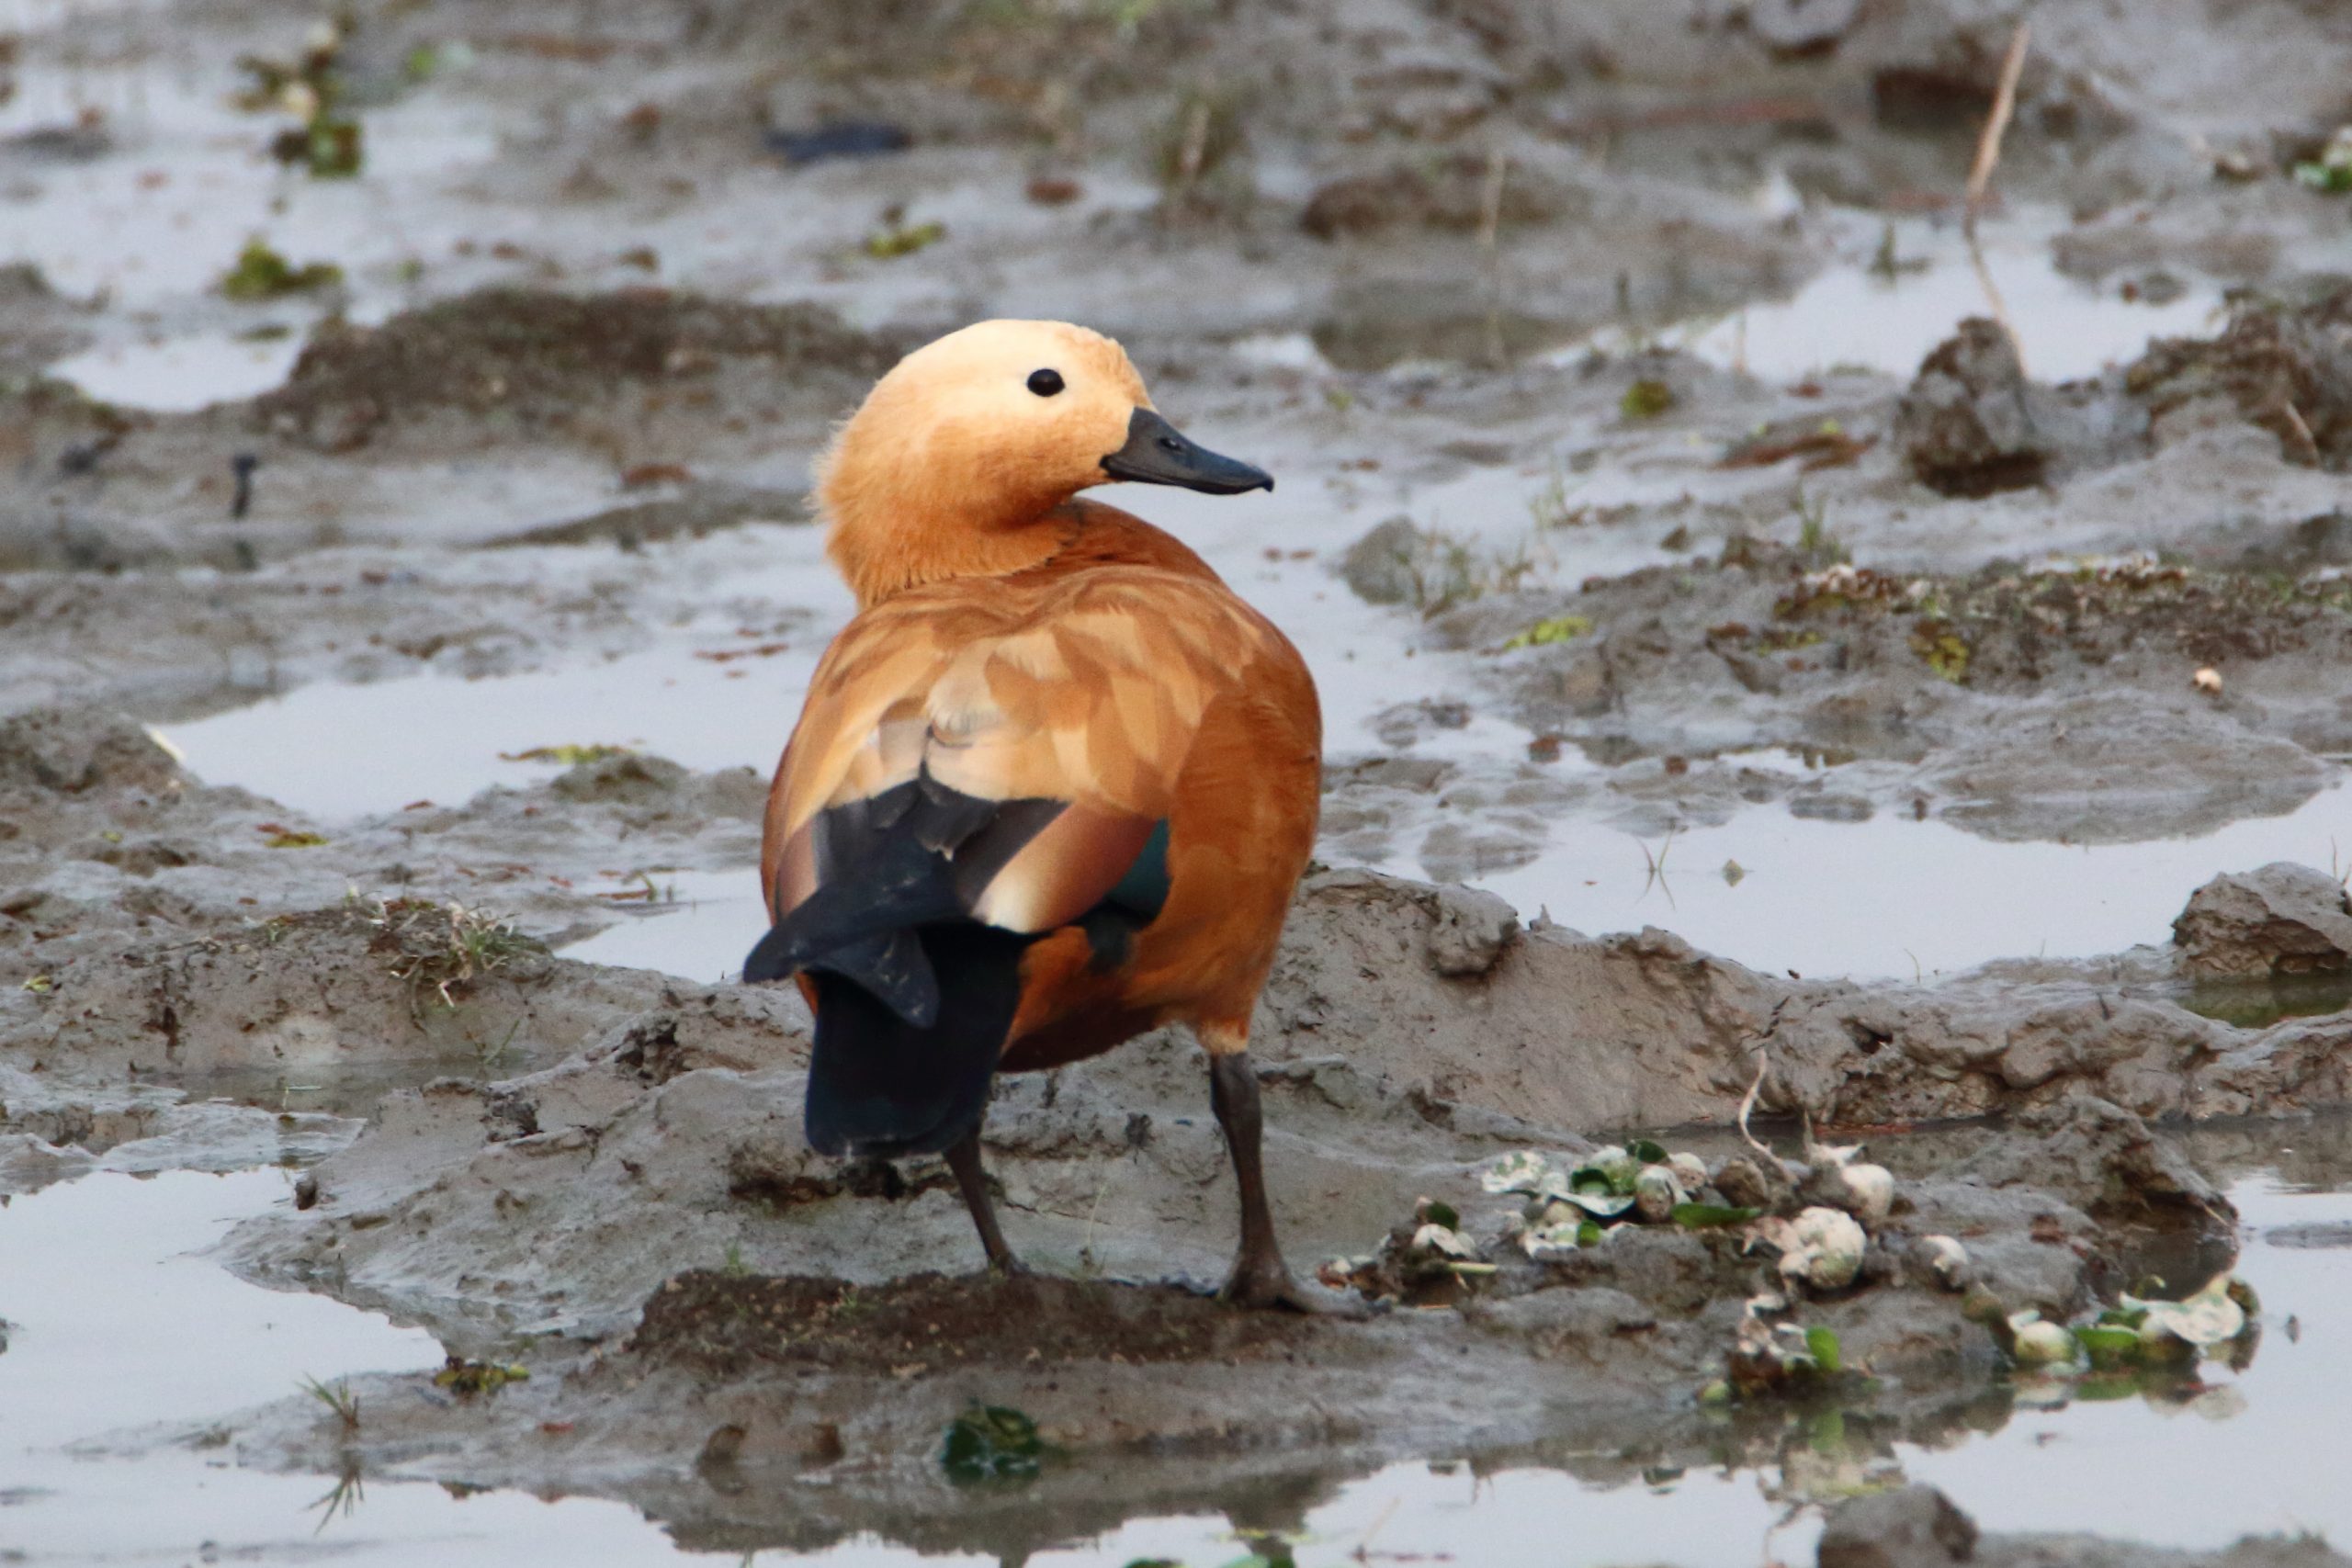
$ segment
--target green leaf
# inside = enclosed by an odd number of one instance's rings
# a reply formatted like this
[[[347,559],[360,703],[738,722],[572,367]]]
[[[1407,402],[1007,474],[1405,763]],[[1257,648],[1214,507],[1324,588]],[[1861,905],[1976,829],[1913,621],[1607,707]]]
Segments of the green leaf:
[[[1646,1165],[1665,1163],[1669,1157],[1668,1149],[1651,1139],[1636,1139],[1627,1143],[1626,1149],[1634,1158]]]
[[[1430,1201],[1422,1217],[1428,1223],[1442,1226],[1450,1230],[1459,1230],[1461,1223],[1460,1214],[1455,1207],[1442,1201]]]
[[[1002,1480],[1028,1480],[1037,1475],[1044,1447],[1034,1420],[1020,1411],[1007,1407],[985,1405],[976,1401],[946,1427],[939,1460],[951,1481],[965,1484]]]
[[[503,761],[560,763],[569,765],[605,761],[636,754],[633,747],[601,743],[581,744],[565,744],[535,747],[512,753],[503,751],[498,754]]]
[[[221,278],[219,287],[228,299],[245,301],[263,300],[330,287],[343,281],[343,269],[330,263],[314,262],[297,266],[257,237],[248,241],[233,266]]]
[[[1836,1332],[1825,1325],[1816,1325],[1805,1328],[1805,1345],[1823,1376],[1837,1376],[1842,1369],[1841,1348]]]
[[[2115,1325],[2095,1324],[2077,1328],[2074,1332],[2094,1370],[2109,1371],[2129,1366],[2140,1358],[2140,1338],[2136,1329]]]
[[[1693,1202],[1685,1202],[1675,1206],[1671,1216],[1675,1224],[1690,1228],[1716,1227],[1741,1224],[1758,1218],[1761,1213],[1760,1209]]]
[[[1563,615],[1547,618],[1513,636],[1502,645],[1506,651],[1569,642],[1592,631],[1594,623],[1588,617],[1577,615]]]
[[[909,226],[901,225],[876,231],[866,238],[864,247],[868,255],[880,260],[896,259],[922,250],[944,238],[946,231],[944,224],[934,220]]]
[[[1603,1238],[1603,1229],[1596,1220],[1587,1219],[1580,1224],[1577,1233],[1577,1242],[1580,1247],[1590,1247],[1598,1245]]]

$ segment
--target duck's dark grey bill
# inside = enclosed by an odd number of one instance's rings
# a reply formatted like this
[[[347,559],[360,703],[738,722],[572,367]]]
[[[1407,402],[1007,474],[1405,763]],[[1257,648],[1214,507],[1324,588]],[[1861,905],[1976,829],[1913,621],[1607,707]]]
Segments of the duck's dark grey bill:
[[[1182,434],[1154,411],[1138,407],[1132,414],[1125,446],[1101,459],[1103,470],[1114,479],[1179,486],[1207,493],[1232,494],[1257,489],[1273,491],[1274,479],[1260,468],[1205,450]]]

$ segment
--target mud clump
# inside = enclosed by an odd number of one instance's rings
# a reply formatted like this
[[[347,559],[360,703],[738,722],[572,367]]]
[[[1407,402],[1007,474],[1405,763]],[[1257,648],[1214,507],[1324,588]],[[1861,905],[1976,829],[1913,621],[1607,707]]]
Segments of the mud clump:
[[[2026,1138],[1991,1144],[1960,1167],[1956,1176],[1997,1189],[2030,1185],[2057,1192],[2102,1223],[2194,1226],[2214,1215],[2232,1212],[2225,1196],[2196,1168],[2175,1145],[2158,1137],[2144,1119],[2086,1091],[2026,1112],[2015,1123]]]
[[[1843,1501],[1829,1511],[1816,1551],[1817,1568],[1950,1568],[1967,1562],[1984,1568],[2340,1568],[2346,1561],[2315,1535],[2245,1538],[2219,1551],[2187,1551],[2118,1542],[2088,1535],[1982,1534],[1974,1521],[1933,1485],[1913,1484]]]
[[[652,1296],[627,1348],[634,1356],[736,1373],[759,1361],[887,1375],[921,1362],[934,1367],[961,1362],[1010,1366],[1045,1358],[1149,1364],[1278,1353],[1311,1338],[1314,1327],[1267,1314],[1236,1312],[1203,1295],[1168,1287],[1136,1287],[1031,1275],[954,1277],[927,1272],[865,1288],[819,1276],[754,1277],[704,1270],[677,1275]]]
[[[1999,324],[1981,317],[1962,321],[1959,333],[1931,353],[1898,407],[1894,427],[1896,443],[1919,480],[1942,494],[1975,498],[2041,482],[2052,453],[2037,429],[2028,401],[2029,384],[2014,344]]]
[[[37,265],[18,261],[0,266],[0,381],[31,375],[41,367],[80,346],[89,336],[82,320],[89,313],[88,308],[62,298],[52,289]]]
[[[1917,1485],[1853,1500],[1840,1506],[1827,1522],[1817,1548],[1817,1568],[1927,1568],[1972,1560],[1979,1541],[1978,1527],[1940,1492],[1929,1486]]]
[[[2146,455],[2149,413],[2109,378],[2052,387],[2030,379],[2008,330],[1986,318],[1970,318],[1927,358],[1894,412],[1893,443],[1916,479],[1939,493],[1966,500],[2042,484]]]
[[[1488,158],[1456,153],[1430,162],[1400,164],[1380,171],[1341,177],[1319,187],[1309,199],[1299,220],[1304,231],[1325,242],[1405,228],[1467,233],[1487,228],[1534,224],[1579,215],[1589,204],[1566,186],[1534,171],[1515,167],[1503,174]]]
[[[2173,927],[2184,970],[2212,977],[2252,978],[2342,971],[2352,966],[2352,903],[2342,882],[2308,866],[2276,862],[2247,874],[2221,875],[2196,891]]]
[[[756,487],[692,480],[675,496],[601,510],[587,515],[552,522],[496,537],[484,547],[499,548],[606,543],[630,552],[650,544],[679,537],[696,538],[756,522],[799,524],[808,520],[807,505],[798,495]]]
[[[20,792],[56,795],[164,791],[176,786],[180,773],[171,757],[141,726],[121,717],[45,708],[0,720],[0,802]]]
[[[365,446],[386,424],[437,411],[500,416],[526,431],[562,429],[580,404],[604,401],[619,383],[670,385],[707,374],[724,359],[763,361],[839,380],[843,389],[865,383],[888,367],[894,354],[881,340],[848,327],[829,310],[808,305],[750,305],[651,288],[582,297],[530,289],[492,288],[406,312],[373,329],[330,322],[307,344],[285,387],[254,400],[254,417],[265,426],[331,453]]]
[[[2243,419],[2276,435],[2281,457],[2288,462],[2341,471],[2352,465],[2352,288],[2298,310],[2258,303],[2239,308],[2217,339],[2161,339],[2126,372],[2125,387],[2146,403],[2159,434],[2211,423],[2215,417]]]

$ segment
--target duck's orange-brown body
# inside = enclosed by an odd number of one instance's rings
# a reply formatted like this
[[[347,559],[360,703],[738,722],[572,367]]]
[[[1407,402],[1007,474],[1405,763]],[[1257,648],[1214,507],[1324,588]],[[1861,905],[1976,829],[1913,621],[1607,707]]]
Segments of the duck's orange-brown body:
[[[1073,492],[1121,477],[1227,493],[1272,484],[1261,472],[1192,446],[1158,416],[1115,343],[1058,323],[994,322],[966,330],[914,354],[879,385],[829,452],[820,487],[833,556],[862,605],[820,660],[767,801],[762,884],[775,926],[753,954],[747,976],[794,976],[819,1018],[808,1110],[810,1140],[829,1151],[948,1154],[994,1260],[1010,1261],[979,1182],[977,1130],[989,1075],[1080,1060],[1163,1023],[1188,1024],[1212,1055],[1214,1098],[1243,1188],[1244,1248],[1231,1288],[1247,1300],[1300,1302],[1274,1247],[1258,1164],[1257,1089],[1246,1057],[1250,1018],[1317,830],[1321,727],[1314,684],[1296,649],[1187,547],[1146,522]]]
[[[1127,960],[1104,968],[1076,925],[1050,928],[1023,956],[1020,1007],[1000,1062],[1005,1071],[1048,1067],[1097,1054],[1163,1022],[1191,1024],[1211,1050],[1242,1048],[1290,899],[1312,847],[1319,801],[1320,719],[1312,678],[1286,637],[1232,592],[1195,553],[1163,532],[1110,506],[1074,501],[1055,519],[1066,542],[1039,564],[988,580],[957,579],[894,595],[863,615],[839,636],[813,678],[808,707],[770,792],[763,888],[779,918],[810,891],[808,861],[792,855],[815,813],[842,785],[808,756],[839,737],[842,709],[883,700],[886,711],[945,708],[936,690],[943,677],[967,678],[977,650],[981,694],[1019,734],[984,782],[1014,795],[1053,787],[1101,812],[1094,833],[1068,847],[1071,857],[1114,843],[1119,865],[1080,865],[1076,897],[1091,903],[1103,873],[1124,869],[1160,818],[1168,821],[1166,905],[1135,934]],[[1047,859],[1030,869],[1040,884],[1066,869]]]

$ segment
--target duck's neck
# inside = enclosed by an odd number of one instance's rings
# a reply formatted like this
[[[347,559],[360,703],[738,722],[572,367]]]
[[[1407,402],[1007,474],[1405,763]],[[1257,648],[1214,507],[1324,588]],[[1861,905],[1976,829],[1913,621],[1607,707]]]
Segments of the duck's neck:
[[[912,588],[956,579],[1000,577],[1037,566],[1054,556],[1069,539],[1075,522],[1067,508],[1056,507],[996,518],[977,517],[967,504],[952,510],[925,505],[918,498],[899,494],[879,504],[860,505],[855,500],[820,491],[820,507],[828,531],[827,554],[854,592],[862,610]]]
[[[1057,552],[1072,530],[1068,491],[1016,464],[975,462],[952,434],[926,428],[907,434],[911,422],[889,418],[892,411],[871,400],[843,429],[820,462],[816,498],[828,535],[827,552],[865,608],[910,589],[954,579],[1001,576],[1040,564]]]

